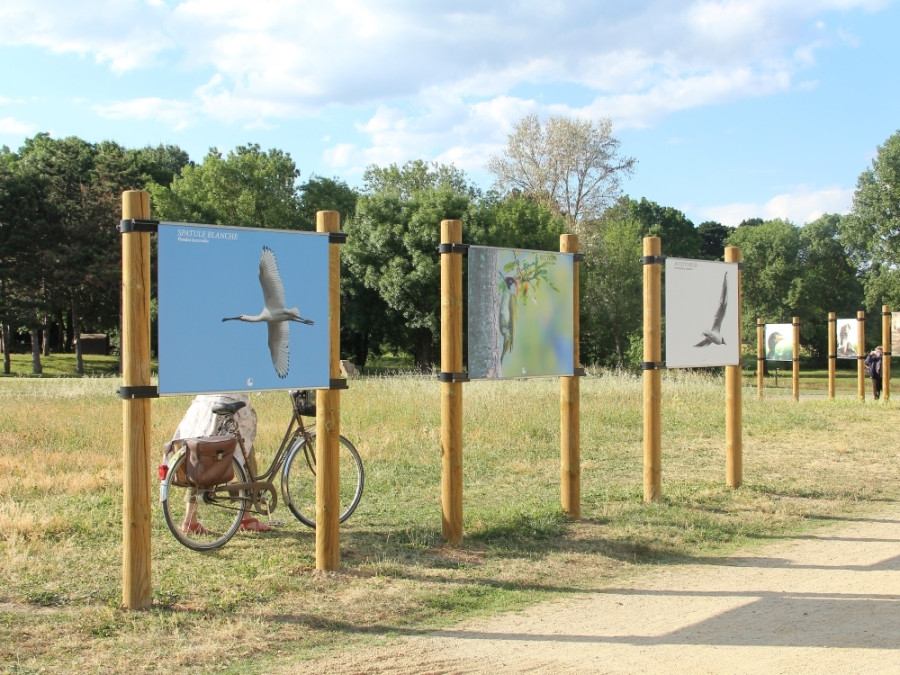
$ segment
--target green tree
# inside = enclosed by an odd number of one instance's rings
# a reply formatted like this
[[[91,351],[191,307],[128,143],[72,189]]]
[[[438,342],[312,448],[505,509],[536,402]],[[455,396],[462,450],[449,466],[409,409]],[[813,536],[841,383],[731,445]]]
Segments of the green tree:
[[[729,227],[715,221],[705,221],[698,226],[697,231],[701,239],[700,255],[702,259],[724,261],[724,253],[725,243],[734,228]]]
[[[226,225],[299,230],[312,228],[304,222],[301,213],[298,180],[300,174],[289,154],[276,150],[262,151],[257,144],[239,146],[225,157],[216,149],[212,149],[201,164],[183,166],[180,176],[173,177],[170,187],[153,182],[149,185],[155,215],[164,220]]]
[[[581,276],[582,298],[582,357],[585,363],[604,363],[622,369],[625,365],[630,343],[641,326],[642,316],[642,271],[639,262],[642,251],[642,224],[632,216],[627,207],[627,201],[621,200],[618,204],[605,212],[597,228],[597,235],[588,239],[585,249],[585,262]]]
[[[619,196],[622,179],[633,172],[637,160],[620,155],[620,143],[612,134],[612,121],[607,117],[594,122],[554,116],[542,124],[537,116],[532,114],[524,118],[515,126],[501,155],[491,157],[487,164],[488,171],[495,175],[497,184],[501,189],[519,192],[564,218],[571,231],[577,232],[581,223],[593,221]]]
[[[841,221],[841,240],[862,275],[865,291],[866,310],[872,311],[880,308],[882,304],[900,306],[900,192],[900,130],[879,146],[870,167],[863,171],[858,178],[853,203],[852,213]]]
[[[727,245],[740,247],[744,267],[741,277],[742,301],[742,336],[745,341],[755,342],[756,321],[758,317],[769,323],[789,321],[797,312],[801,286],[801,266],[799,261],[800,243],[800,228],[780,219],[759,223],[740,226],[728,237]]]
[[[797,314],[801,319],[803,340],[815,356],[824,357],[827,353],[827,326],[823,318],[830,312],[835,312],[838,317],[853,317],[862,305],[864,294],[856,270],[839,240],[841,215],[829,214],[799,229],[800,246],[798,251],[799,279],[792,289],[792,298]]]
[[[365,188],[357,205],[356,216],[346,223],[348,238],[344,251],[348,273],[378,295],[381,302],[381,320],[371,328],[377,335],[395,346],[412,353],[417,368],[431,368],[439,337],[439,262],[436,252],[440,237],[440,221],[444,219],[462,219],[469,207],[472,191],[466,186],[463,174],[454,168],[415,161],[400,167],[393,165],[387,168],[369,167],[364,176]]]
[[[349,187],[346,182],[336,178],[330,179],[313,175],[308,182],[300,186],[299,210],[301,219],[304,225],[303,229],[315,230],[316,224],[316,212],[324,210],[338,211],[341,217],[341,221],[345,222],[355,214],[356,206],[359,196],[358,192]]]

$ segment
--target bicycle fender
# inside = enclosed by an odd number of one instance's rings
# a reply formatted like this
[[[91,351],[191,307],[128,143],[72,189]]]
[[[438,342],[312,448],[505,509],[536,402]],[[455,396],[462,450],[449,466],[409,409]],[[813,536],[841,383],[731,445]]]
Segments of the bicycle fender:
[[[186,450],[183,445],[180,449],[171,454],[167,462],[167,466],[169,467],[166,478],[160,483],[160,501],[161,503],[167,500],[169,485],[173,475],[172,469],[177,461],[185,454]]]

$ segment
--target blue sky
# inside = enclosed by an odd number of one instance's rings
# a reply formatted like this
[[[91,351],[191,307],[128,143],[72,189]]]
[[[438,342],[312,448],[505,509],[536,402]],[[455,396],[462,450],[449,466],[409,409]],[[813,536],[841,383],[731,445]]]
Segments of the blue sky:
[[[89,4],[61,0],[0,0],[0,144],[15,150],[38,131],[92,141],[113,140],[127,147],[175,143],[200,162],[212,146],[225,153],[248,142],[289,152],[302,174],[336,177],[358,187],[364,167],[421,159],[456,164],[481,188],[491,187],[485,161],[501,151],[514,124],[528,113],[611,120],[623,154],[637,158],[637,172],[622,185],[626,194],[680,209],[696,224],[712,219],[734,226],[747,217],[786,218],[801,225],[823,214],[848,212],[858,175],[869,166],[878,146],[900,128],[900,88],[896,87],[897,52],[893,45],[900,22],[900,0],[551,0],[434,2],[427,0],[259,0],[95,0]]]

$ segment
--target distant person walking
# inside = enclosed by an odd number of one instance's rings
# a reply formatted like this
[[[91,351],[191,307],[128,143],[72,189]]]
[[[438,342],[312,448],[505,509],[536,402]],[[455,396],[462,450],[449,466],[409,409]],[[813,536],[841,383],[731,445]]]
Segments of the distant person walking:
[[[865,362],[868,371],[872,381],[874,399],[879,400],[883,387],[882,374],[883,351],[880,345],[866,357]]]

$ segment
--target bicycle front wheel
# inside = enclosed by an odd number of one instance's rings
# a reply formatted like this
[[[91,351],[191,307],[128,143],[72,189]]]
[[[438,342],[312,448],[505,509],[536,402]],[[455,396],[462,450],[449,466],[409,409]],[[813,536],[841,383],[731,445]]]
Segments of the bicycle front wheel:
[[[184,480],[187,456],[183,454],[169,470],[163,482],[161,504],[166,523],[172,533],[181,544],[196,551],[212,550],[224,545],[239,529],[246,507],[245,490],[228,490],[227,484],[208,489],[194,487]],[[235,475],[229,484],[247,482],[245,468],[235,459],[231,459]]]
[[[284,466],[282,477],[282,490],[285,501],[296,518],[308,526],[315,528],[316,500],[316,432],[309,432],[309,444],[304,437],[300,436],[290,450]],[[344,522],[354,511],[360,502],[364,485],[364,474],[362,462],[358,452],[348,439],[340,435],[339,452],[339,501],[340,511],[339,522]]]

